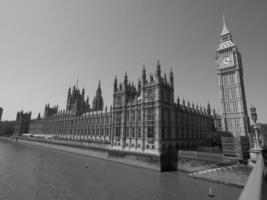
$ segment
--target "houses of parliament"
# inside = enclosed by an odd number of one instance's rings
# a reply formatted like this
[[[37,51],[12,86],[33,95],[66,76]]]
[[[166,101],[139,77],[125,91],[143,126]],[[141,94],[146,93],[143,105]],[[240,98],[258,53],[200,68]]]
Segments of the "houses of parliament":
[[[232,36],[223,19],[223,29],[221,34],[219,47],[216,51],[217,72],[222,110],[221,115],[216,114],[215,110],[211,110],[209,102],[206,106],[198,106],[184,100],[175,99],[174,92],[175,88],[174,81],[174,75],[171,69],[168,75],[162,73],[160,61],[157,62],[153,75],[148,75],[144,66],[136,86],[131,82],[126,73],[121,82],[115,76],[113,84],[113,103],[109,108],[104,107],[100,81],[91,106],[88,97],[86,97],[84,88],[80,90],[76,85],[68,89],[66,104],[66,109],[59,111],[57,106],[45,105],[44,117],[36,120],[23,120],[23,118],[29,119],[27,113],[19,112],[17,118],[17,122],[23,121],[24,125],[23,128],[16,128],[15,133],[20,134],[24,132],[36,133],[46,135],[54,138],[55,140],[76,141],[87,143],[107,144],[111,150],[116,150],[146,154],[161,155],[169,149],[196,149],[200,146],[204,146],[216,141],[216,137],[219,137],[229,132],[235,137],[247,136],[248,132],[249,123],[246,104],[241,55],[238,51],[232,39]]]
[[[115,77],[113,85],[113,104],[110,108],[104,107],[100,81],[91,107],[88,100],[85,96],[85,89],[80,90],[77,86],[68,89],[67,98],[66,109],[62,111],[58,111],[58,107],[45,106],[42,130],[43,134],[52,135],[57,139],[64,140],[79,141],[93,143],[108,143],[112,149],[158,154],[163,150],[169,148],[191,148],[203,145],[210,139],[215,136],[217,115],[211,108],[209,104],[205,107],[200,107],[180,99],[174,100],[174,76],[172,70],[167,78],[166,74],[162,75],[160,62],[158,61],[154,75],[147,76],[145,68],[143,68],[141,76],[136,87],[129,79],[126,73],[122,82]]]

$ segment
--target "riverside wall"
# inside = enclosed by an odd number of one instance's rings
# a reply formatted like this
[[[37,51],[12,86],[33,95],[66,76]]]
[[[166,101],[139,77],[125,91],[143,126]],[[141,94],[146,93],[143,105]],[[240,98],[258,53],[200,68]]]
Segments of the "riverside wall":
[[[162,164],[161,159],[162,161],[162,156],[158,155],[143,153],[139,153],[126,151],[116,150],[111,150],[109,144],[95,143],[89,143],[74,141],[69,141],[49,139],[26,137],[20,136],[22,137],[18,137],[18,143],[24,143],[36,145],[57,150],[78,154],[106,160],[124,164],[153,170],[158,171],[166,171],[166,166]],[[16,142],[15,138],[0,137],[1,140]]]

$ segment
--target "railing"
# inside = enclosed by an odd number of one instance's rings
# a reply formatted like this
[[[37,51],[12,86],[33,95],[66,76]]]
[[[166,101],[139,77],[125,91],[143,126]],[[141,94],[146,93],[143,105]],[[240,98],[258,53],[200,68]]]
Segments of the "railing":
[[[260,153],[257,160],[255,165],[251,173],[245,186],[240,195],[239,200],[261,200],[262,187],[263,181],[264,162],[264,160],[262,154]]]

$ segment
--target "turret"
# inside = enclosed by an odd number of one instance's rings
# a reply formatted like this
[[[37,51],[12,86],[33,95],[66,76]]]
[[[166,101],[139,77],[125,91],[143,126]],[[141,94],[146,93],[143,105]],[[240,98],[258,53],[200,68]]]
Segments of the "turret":
[[[84,99],[85,93],[85,89],[83,87],[82,92],[82,99]]]
[[[213,116],[215,119],[216,116],[216,112],[214,108],[213,110]]]
[[[98,86],[96,93],[96,94],[93,100],[93,108],[92,106],[93,111],[103,110],[103,100],[102,96],[101,85],[100,80]]]
[[[171,67],[170,74],[169,78],[171,87],[174,88],[174,78],[172,69]]]
[[[141,81],[139,77],[138,84],[138,96],[140,96],[141,92]]]
[[[164,74],[164,83],[167,84],[167,80],[166,71]]]
[[[117,76],[115,76],[114,83],[114,92],[116,92],[118,88],[117,81]]]
[[[151,73],[149,77],[150,77],[150,82],[153,82],[153,75]]]
[[[211,110],[210,103],[208,101],[207,108],[207,112],[208,116],[211,116]]]
[[[180,99],[178,95],[177,100],[177,104],[180,105]]]
[[[87,96],[86,103],[87,107],[89,104],[89,96]]]
[[[156,77],[159,82],[161,78],[161,68],[160,61],[158,58],[157,63],[156,76]]]
[[[142,84],[144,85],[146,82],[146,74],[145,65],[143,65],[142,76]]]
[[[124,78],[124,90],[127,90],[128,78],[127,72],[126,71]]]

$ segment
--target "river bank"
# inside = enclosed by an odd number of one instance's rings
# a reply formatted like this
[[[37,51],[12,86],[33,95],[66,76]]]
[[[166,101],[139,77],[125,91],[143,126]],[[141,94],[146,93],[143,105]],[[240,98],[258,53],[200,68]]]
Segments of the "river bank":
[[[126,152],[119,150],[111,150],[108,144],[88,143],[81,142],[75,141],[68,141],[62,140],[46,139],[40,138],[26,137],[20,136],[17,141],[19,143],[26,143],[36,145],[61,151],[78,154],[82,155],[110,161],[133,166],[140,167],[157,171],[161,171],[160,164],[160,156],[146,153],[146,154],[131,152]],[[0,137],[3,140],[7,141],[16,142],[16,139],[13,137],[8,138],[4,137]]]
[[[234,165],[233,162],[218,163],[198,160],[192,160],[188,159],[178,158],[178,171],[182,172],[196,179],[203,179],[212,182],[221,183],[234,186],[243,187],[245,184],[250,173],[251,169],[245,167]],[[97,144],[93,144],[88,147],[84,144],[80,144],[79,142],[61,141],[47,140],[35,138],[31,138],[19,137],[18,142],[19,143],[29,144],[66,152],[106,160],[125,164],[139,167],[148,168],[148,167],[143,165],[142,160],[141,162],[136,164],[136,162],[139,162],[137,159],[133,159],[135,163],[124,160],[120,158],[110,158],[108,152],[109,149],[107,145],[97,146]],[[11,138],[1,137],[1,140],[7,141],[16,142],[15,138]],[[156,169],[150,166],[149,165],[150,169]]]
[[[217,200],[221,200],[225,199],[230,200],[238,199],[238,197],[241,192],[241,188],[215,183],[193,178],[184,173],[176,172],[169,172],[159,173],[153,170],[148,170],[138,167],[134,167],[91,157],[62,151],[44,147],[37,145],[31,145],[19,141],[17,144],[13,142],[5,142],[1,139],[0,144],[0,172],[1,176],[0,183],[0,199],[11,200],[17,199],[24,200],[39,200],[46,199],[69,200],[95,199],[104,200],[110,199],[137,200],[145,200],[149,199],[160,200],[175,200],[179,199],[188,200],[194,199],[203,200],[207,200],[210,186],[215,194]]]

